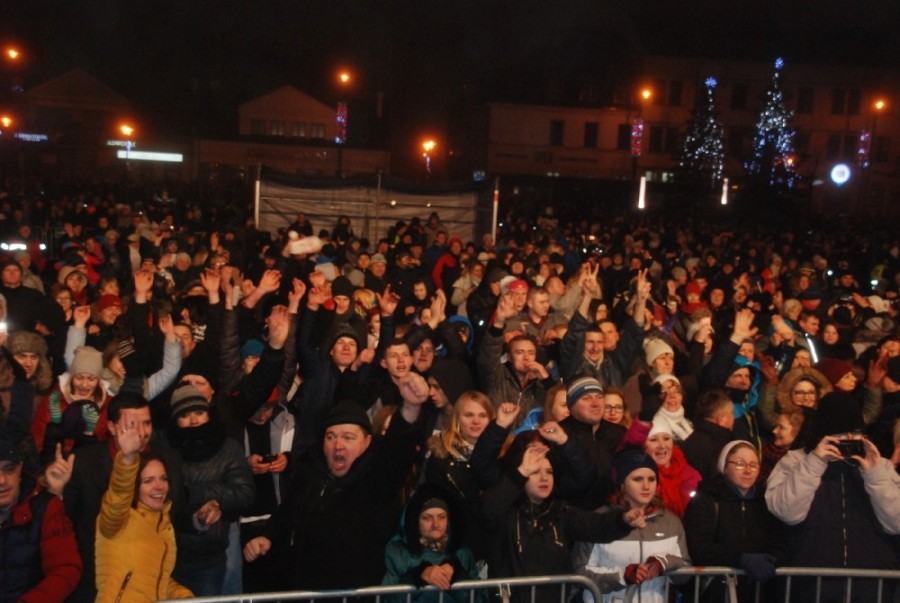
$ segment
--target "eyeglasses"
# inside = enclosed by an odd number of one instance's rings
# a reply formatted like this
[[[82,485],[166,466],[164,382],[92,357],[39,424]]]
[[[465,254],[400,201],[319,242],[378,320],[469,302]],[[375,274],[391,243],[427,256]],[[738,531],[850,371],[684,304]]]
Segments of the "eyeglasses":
[[[607,405],[606,404],[605,409],[610,412],[623,412],[624,410],[624,406],[622,405]]]
[[[743,471],[749,468],[753,472],[759,471],[760,467],[760,463],[748,463],[742,460],[736,461],[727,461],[727,463],[735,466],[738,470]]]
[[[793,390],[791,395],[806,397],[815,397],[817,392],[814,390]]]

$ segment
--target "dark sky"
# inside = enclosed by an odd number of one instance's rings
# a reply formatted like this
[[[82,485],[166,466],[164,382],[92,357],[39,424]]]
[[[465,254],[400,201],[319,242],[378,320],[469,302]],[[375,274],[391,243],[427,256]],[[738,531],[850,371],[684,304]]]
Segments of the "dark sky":
[[[493,99],[531,98],[549,76],[573,79],[595,77],[605,81],[626,77],[642,52],[770,60],[779,53],[789,61],[900,65],[900,3],[896,0],[790,0],[775,2],[768,0],[556,0],[214,0],[31,0],[6,3],[0,36],[20,42],[30,57],[24,74],[27,87],[74,67],[83,67],[135,102],[143,114],[194,134],[234,130],[237,104],[284,84],[292,84],[331,104],[339,96],[333,75],[339,66],[351,66],[357,76],[350,100],[363,103],[382,91],[393,124],[442,127],[458,105]]]

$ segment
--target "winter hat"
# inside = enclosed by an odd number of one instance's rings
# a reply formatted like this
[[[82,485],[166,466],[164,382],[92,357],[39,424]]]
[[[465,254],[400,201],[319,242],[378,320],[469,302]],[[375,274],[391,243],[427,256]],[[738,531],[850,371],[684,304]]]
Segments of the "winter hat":
[[[120,360],[124,360],[136,352],[136,350],[131,340],[129,339],[123,339],[118,343],[117,350],[116,354]]]
[[[658,384],[662,385],[667,381],[674,381],[676,384],[681,385],[680,381],[677,376],[672,374],[666,373],[665,374],[661,374],[656,377],[653,381],[654,384]]]
[[[662,433],[666,433],[673,437],[673,432],[671,427],[668,422],[654,421],[647,435],[647,439],[657,434]]]
[[[644,342],[643,347],[647,365],[652,365],[655,360],[664,354],[674,354],[672,347],[662,339],[658,338],[651,338]]]
[[[638,469],[644,468],[651,469],[658,478],[658,468],[653,458],[640,449],[627,449],[616,456],[613,462],[613,472],[614,482],[616,489],[620,488],[629,474]]]
[[[671,273],[673,278],[679,280],[687,277],[687,273],[685,269],[679,266],[671,268]]]
[[[370,262],[370,266],[377,264],[387,264],[387,262],[384,255],[380,253],[376,253],[371,256]]]
[[[836,385],[846,374],[852,371],[852,366],[849,361],[835,358],[824,358],[815,366],[828,380],[832,385]]]
[[[331,337],[328,338],[328,345],[325,349],[326,353],[330,351],[338,340],[342,337],[347,337],[352,339],[356,342],[358,351],[361,351],[364,346],[359,332],[348,324],[346,323],[340,323],[332,332]]]
[[[255,357],[261,355],[265,347],[262,341],[255,339],[250,339],[240,348],[240,356],[242,361],[249,357]]]
[[[337,268],[331,258],[324,257],[326,258],[319,258],[315,267],[315,271],[323,274],[328,281],[334,281],[338,276]]]
[[[745,440],[735,440],[727,443],[722,449],[719,454],[716,467],[719,474],[725,474],[725,465],[730,452],[733,448],[739,444],[745,444],[756,450],[756,447],[751,443]]]
[[[92,347],[86,346],[79,346],[74,353],[74,358],[69,369],[69,373],[73,376],[81,374],[86,374],[95,376],[99,378],[103,369],[103,360],[101,352]]]
[[[0,462],[7,461],[17,464],[22,461],[22,457],[16,445],[10,437],[10,434],[6,433],[5,427],[0,433]]]
[[[596,378],[589,376],[584,376],[575,379],[568,387],[566,391],[566,404],[571,407],[583,396],[590,392],[597,392],[603,395],[603,389],[602,385]]]
[[[354,287],[350,280],[346,276],[341,276],[334,279],[332,283],[332,297],[340,296],[344,296],[352,299]]]
[[[10,335],[6,346],[13,355],[26,353],[30,353],[44,356],[47,352],[47,344],[45,339],[36,333],[29,331],[20,331]]]
[[[367,433],[371,433],[371,422],[366,412],[359,404],[352,400],[341,400],[332,407],[324,423],[323,428],[326,429],[336,425],[351,424],[360,426]]]
[[[209,405],[206,399],[195,386],[187,382],[183,382],[175,388],[172,394],[170,403],[171,415],[174,419],[188,412],[196,410],[209,410]]]
[[[123,308],[122,300],[116,295],[112,294],[103,294],[98,300],[96,306],[98,312],[102,312],[111,307],[116,307]]]
[[[515,279],[509,283],[507,287],[507,291],[528,292],[529,288],[527,281],[520,279]]]
[[[441,509],[449,513],[449,508],[447,503],[443,499],[436,497],[432,497],[424,502],[421,507],[420,513],[430,509],[436,508]]]
[[[813,445],[817,444],[823,436],[857,431],[861,431],[864,426],[861,405],[852,396],[842,392],[833,392],[823,396],[819,401],[815,414],[816,434]]]
[[[59,270],[58,277],[58,282],[64,285],[67,279],[73,272],[77,272],[76,268],[72,266],[64,266]],[[17,266],[19,264],[14,264]]]

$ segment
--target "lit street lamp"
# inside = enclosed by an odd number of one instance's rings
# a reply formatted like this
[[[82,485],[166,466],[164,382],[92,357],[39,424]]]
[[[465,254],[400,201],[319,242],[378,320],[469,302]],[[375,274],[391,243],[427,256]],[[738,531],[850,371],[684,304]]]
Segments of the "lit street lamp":
[[[425,162],[425,166],[427,175],[430,176],[431,172],[431,154],[438,144],[432,139],[427,139],[422,143],[423,155]]]
[[[637,179],[637,171],[638,161],[642,153],[645,130],[645,125],[642,116],[643,105],[653,97],[653,90],[648,87],[644,87],[639,92],[637,96],[637,116],[631,122],[631,144],[632,166],[632,180]]]
[[[120,131],[125,138],[126,159],[128,159],[130,155],[130,150],[133,144],[131,138],[134,132],[134,128],[127,124],[122,124],[120,127]]]

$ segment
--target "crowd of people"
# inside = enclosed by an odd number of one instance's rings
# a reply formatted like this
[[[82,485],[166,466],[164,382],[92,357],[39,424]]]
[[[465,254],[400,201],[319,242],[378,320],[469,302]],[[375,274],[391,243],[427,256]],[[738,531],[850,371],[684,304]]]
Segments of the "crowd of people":
[[[684,219],[682,223],[621,215],[560,220],[551,206],[532,216],[508,215],[498,236],[463,242],[436,214],[395,225],[378,241],[358,236],[349,218],[315,226],[303,213],[278,233],[259,232],[235,210],[227,222],[166,196],[138,209],[84,194],[48,203],[41,198],[3,199],[6,256],[0,273],[0,597],[20,601],[138,601],[285,590],[328,590],[390,584],[437,587],[414,594],[413,601],[435,601],[458,580],[581,573],[596,584],[605,601],[665,601],[672,570],[691,565],[728,565],[743,571],[737,589],[743,602],[761,585],[764,600],[778,600],[777,567],[900,569],[900,332],[897,326],[900,237],[878,228],[806,232],[748,223],[734,229]],[[854,580],[853,601],[895,601],[893,585]],[[707,579],[704,600],[721,600],[726,583]],[[485,601],[486,592],[451,591],[444,598]],[[798,581],[792,600],[806,600],[816,585]],[[822,601],[843,600],[843,583],[823,590]],[[533,592],[512,590],[506,600],[528,600]]]

